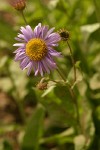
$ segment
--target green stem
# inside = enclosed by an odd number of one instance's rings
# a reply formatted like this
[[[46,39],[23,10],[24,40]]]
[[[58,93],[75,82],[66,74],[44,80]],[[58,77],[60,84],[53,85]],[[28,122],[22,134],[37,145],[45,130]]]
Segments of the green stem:
[[[58,68],[56,69],[59,74],[63,80],[65,83],[66,81],[66,79],[60,70],[59,67],[57,65]]]
[[[74,83],[76,80],[76,71],[75,62],[73,56],[71,47],[68,41],[67,40],[67,44],[68,46],[70,51],[71,59],[74,70]]]
[[[23,11],[22,9],[20,12],[26,25],[28,24]]]
[[[76,115],[77,123],[79,128],[77,128],[78,133],[82,132],[81,128],[80,119],[79,109],[77,100],[74,92],[73,89],[72,89],[70,84],[68,83],[66,83],[66,85],[68,88],[72,98],[76,111]],[[58,67],[57,71],[61,77],[64,81],[65,83],[66,81],[66,79],[63,75],[59,68]],[[80,128],[80,132],[79,130]]]
[[[78,103],[74,92],[73,89],[72,90],[70,86],[70,91],[73,101],[73,102],[75,106],[76,111],[76,115],[77,123],[79,128],[77,128],[81,130],[79,131],[80,130],[76,130],[80,133],[81,132],[82,133],[80,120],[80,116]]]

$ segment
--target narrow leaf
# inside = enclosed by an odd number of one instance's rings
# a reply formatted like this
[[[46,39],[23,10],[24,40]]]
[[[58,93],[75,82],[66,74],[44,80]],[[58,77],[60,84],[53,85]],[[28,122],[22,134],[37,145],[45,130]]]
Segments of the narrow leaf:
[[[42,135],[43,120],[44,116],[44,112],[45,112],[43,107],[40,105],[39,105],[36,110],[34,114],[32,116],[30,120],[26,129],[26,130],[23,140],[22,145],[22,149],[20,150],[38,150],[39,148],[39,141]]]

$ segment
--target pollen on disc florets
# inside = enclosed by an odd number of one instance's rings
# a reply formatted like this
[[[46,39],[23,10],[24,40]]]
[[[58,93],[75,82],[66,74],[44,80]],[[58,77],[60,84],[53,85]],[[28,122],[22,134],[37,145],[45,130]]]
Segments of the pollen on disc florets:
[[[32,39],[29,41],[28,42],[26,45],[26,55],[32,60],[37,61],[41,60],[46,56],[47,52],[47,47],[45,41],[42,41],[44,40],[37,38],[33,38],[35,39]]]
[[[62,41],[66,41],[69,40],[70,36],[69,31],[68,31],[65,29],[60,29],[58,32],[60,36]]]

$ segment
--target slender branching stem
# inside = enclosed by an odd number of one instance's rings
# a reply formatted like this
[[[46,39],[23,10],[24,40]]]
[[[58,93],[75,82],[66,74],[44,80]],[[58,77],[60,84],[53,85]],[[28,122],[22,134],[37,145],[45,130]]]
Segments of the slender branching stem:
[[[73,56],[72,50],[70,45],[68,41],[67,40],[67,44],[69,48],[70,52],[71,59],[74,71],[74,83],[76,80],[76,71],[75,62]]]
[[[73,89],[72,89],[70,84],[66,82],[66,79],[63,74],[58,67],[57,72],[58,72],[60,76],[66,84],[67,87],[71,95],[73,103],[75,107],[76,113],[76,120],[79,128],[77,129],[80,129],[80,131],[78,130],[80,132],[82,132],[81,129],[80,118],[79,109],[77,100],[74,92]]]
[[[22,9],[20,12],[26,25],[28,24],[23,11]]]
[[[66,79],[62,72],[61,72],[58,66],[57,65],[58,68],[56,69],[58,73],[63,80],[65,83],[66,81]]]
[[[70,89],[70,93],[72,97],[73,102],[75,106],[76,114],[77,123],[80,130],[79,132],[82,132],[81,128],[80,117],[79,108],[77,100],[74,92],[72,88],[70,86],[69,91]]]

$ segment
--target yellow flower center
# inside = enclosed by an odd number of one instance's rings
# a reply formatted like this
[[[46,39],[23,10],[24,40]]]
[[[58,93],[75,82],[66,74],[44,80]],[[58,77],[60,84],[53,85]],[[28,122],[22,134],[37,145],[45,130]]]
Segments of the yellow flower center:
[[[36,61],[38,61],[44,58],[47,53],[47,47],[45,43],[42,39],[36,38],[32,39],[26,44],[26,55],[29,56],[30,59]]]

